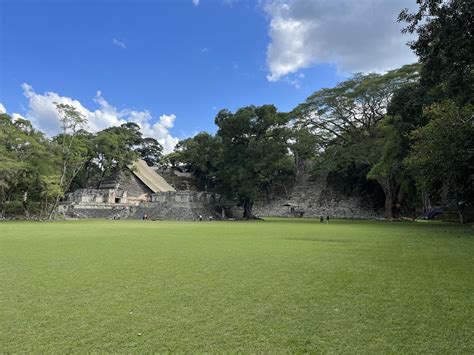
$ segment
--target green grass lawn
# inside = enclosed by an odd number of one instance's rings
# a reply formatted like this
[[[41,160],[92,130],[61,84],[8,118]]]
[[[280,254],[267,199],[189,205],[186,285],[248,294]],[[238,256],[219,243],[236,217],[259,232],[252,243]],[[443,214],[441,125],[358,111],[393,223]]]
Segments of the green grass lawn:
[[[352,352],[391,353],[409,352],[474,353],[474,231],[473,227],[442,224],[339,221],[321,225],[317,220],[293,220],[273,219],[259,222],[213,222],[79,221],[48,223],[7,222],[0,224],[0,352],[176,352],[299,352]]]

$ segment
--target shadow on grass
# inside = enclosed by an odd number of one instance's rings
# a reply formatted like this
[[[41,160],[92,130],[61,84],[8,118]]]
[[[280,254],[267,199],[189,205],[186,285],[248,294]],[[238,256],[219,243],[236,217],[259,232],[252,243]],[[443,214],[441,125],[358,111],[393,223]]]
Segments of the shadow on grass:
[[[359,243],[359,242],[351,240],[343,239],[330,239],[312,238],[308,237],[308,238],[301,237],[299,238],[284,238],[285,240],[294,241],[299,241],[318,242],[337,243]]]

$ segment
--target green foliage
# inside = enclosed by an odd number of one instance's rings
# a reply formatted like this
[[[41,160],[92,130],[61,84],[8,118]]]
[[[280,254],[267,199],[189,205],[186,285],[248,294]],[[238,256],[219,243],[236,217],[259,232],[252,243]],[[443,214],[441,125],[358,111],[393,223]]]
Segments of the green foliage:
[[[139,157],[139,153],[136,152],[134,148],[137,143],[141,142],[141,136],[134,126],[123,125],[119,127],[111,127],[97,133],[94,139],[94,158],[100,171],[99,185],[104,177],[122,170],[129,165]]]
[[[295,164],[290,152],[292,133],[288,127],[289,119],[288,115],[277,111],[273,105],[267,105],[259,107],[251,106],[242,108],[233,113],[227,110],[220,111],[215,119],[218,130],[215,136],[208,133],[202,132],[191,138],[186,139],[177,144],[177,153],[172,155],[172,159],[178,161],[197,176],[206,188],[214,188],[229,198],[238,201],[244,208],[244,218],[253,218],[252,207],[255,200],[268,194],[276,187],[291,184],[295,171]],[[293,139],[293,148],[307,154],[302,147],[296,147],[297,141]]]
[[[353,171],[366,172],[358,177],[364,181],[367,177],[377,181],[385,193],[386,199],[385,206],[387,219],[398,214],[399,205],[398,196],[401,184],[402,169],[400,156],[401,152],[396,152],[400,139],[398,133],[390,128],[388,124],[383,123],[393,98],[400,89],[414,84],[418,79],[419,65],[413,64],[382,74],[357,74],[352,78],[339,84],[334,88],[318,90],[291,113],[296,119],[296,126],[304,127],[315,136],[321,148],[316,169],[331,174],[336,173],[340,176],[356,176]],[[348,183],[353,184],[348,178]]]
[[[39,199],[42,191],[38,183],[41,176],[54,170],[54,155],[50,154],[53,149],[51,143],[44,138],[43,134],[35,130],[29,121],[21,119],[13,121],[9,115],[4,114],[0,116],[0,217],[5,216],[5,202],[18,200],[24,205],[25,213],[28,213],[28,204],[31,199]]]
[[[85,131],[86,117],[72,105],[56,104],[61,124],[61,133],[51,138],[46,138],[44,134],[33,128],[31,122],[21,118],[14,120],[7,114],[0,114],[0,218],[5,217],[7,203],[10,207],[18,203],[22,206],[25,216],[29,215],[30,208],[41,206],[40,214],[45,216],[48,211],[51,217],[58,202],[69,189],[89,187],[93,182],[98,183],[106,175],[121,170],[140,156],[146,160],[148,164],[155,164],[161,157],[162,147],[154,138],[143,138],[138,124],[129,122],[117,127],[112,127],[95,134]],[[9,211],[19,212],[16,207]]]
[[[139,141],[139,147],[135,149],[139,154],[141,159],[145,160],[146,163],[150,166],[157,165],[160,161],[162,154],[163,148],[161,144],[154,138],[147,137],[143,138]]]
[[[53,201],[59,197],[63,196],[64,192],[60,183],[60,175],[46,175],[40,177],[41,195],[45,200]]]
[[[360,140],[374,135],[377,130],[377,124],[386,114],[387,107],[395,91],[405,84],[417,80],[419,65],[413,64],[389,72],[383,75],[379,74],[357,74],[333,88],[321,89],[310,96],[292,112],[298,125],[308,127],[314,134],[318,135],[320,140],[328,145],[332,144],[334,140],[341,141]]]
[[[187,169],[195,175],[199,179],[206,189],[212,188],[216,187],[217,179],[216,175],[217,171],[217,165],[220,158],[222,145],[220,137],[214,136],[205,132],[201,132],[193,137],[180,141],[176,148],[176,153],[168,157],[170,159],[176,159],[181,163],[185,165]]]
[[[266,105],[258,107],[252,106],[239,109],[234,113],[223,109],[216,117],[215,121],[218,127],[217,135],[222,141],[222,152],[219,160],[217,173],[220,184],[219,188],[227,197],[236,199],[244,206],[244,218],[253,218],[252,205],[256,199],[269,193],[274,185],[284,185],[290,183],[295,173],[295,168],[293,160],[288,151],[288,142],[291,136],[288,126],[289,116],[283,113],[279,113],[273,105]]]
[[[161,157],[160,162],[161,165],[168,166],[175,168],[180,164],[181,156],[180,152],[174,151],[172,152],[167,154]]]
[[[431,120],[428,124],[418,129],[412,133],[413,143],[411,152],[406,161],[416,179],[418,186],[428,191],[435,200],[442,201],[454,201],[460,212],[461,222],[463,208],[474,201],[474,107],[471,105],[460,107],[451,101],[433,105],[424,113]]]
[[[461,105],[474,102],[474,33],[473,29],[474,17],[474,2],[470,0],[418,0],[419,7],[417,11],[412,13],[406,9],[399,14],[399,21],[408,23],[405,32],[417,33],[417,39],[410,43],[411,47],[418,56],[421,63],[421,85],[432,102],[448,99],[452,100]]]
[[[291,136],[289,142],[289,148],[294,156],[297,168],[303,162],[309,160],[315,159],[321,146],[319,136],[312,134],[310,130],[305,127],[300,127],[296,125],[291,129]]]

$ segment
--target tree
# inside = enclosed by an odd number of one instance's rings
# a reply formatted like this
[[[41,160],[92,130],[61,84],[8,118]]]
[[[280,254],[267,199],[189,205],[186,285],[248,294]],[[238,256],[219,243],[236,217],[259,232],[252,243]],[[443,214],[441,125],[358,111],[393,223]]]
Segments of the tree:
[[[408,44],[418,56],[421,65],[419,86],[408,95],[400,95],[401,99],[394,103],[394,107],[399,107],[398,111],[401,121],[413,123],[411,130],[418,130],[416,135],[423,133],[425,139],[421,141],[412,148],[421,151],[422,141],[428,142],[426,137],[432,126],[442,126],[440,115],[446,114],[445,120],[449,120],[448,116],[453,116],[454,111],[462,112],[474,103],[474,41],[474,2],[465,0],[418,0],[418,8],[414,13],[405,8],[399,15],[399,21],[407,23],[404,32],[417,33],[417,38]],[[412,151],[411,158],[405,161],[412,161],[411,173],[416,174],[418,188],[421,192],[424,210],[431,207],[431,198],[442,195],[440,191],[435,191],[433,184],[420,183],[425,179],[420,176],[420,171],[414,168],[414,161],[422,162],[418,159],[413,158],[418,155]],[[450,151],[455,142],[444,141],[438,137],[439,148],[446,153]],[[427,128],[422,128],[431,118],[436,118],[436,122],[432,123]],[[458,168],[462,170],[461,166],[451,165],[453,175]],[[405,137],[410,137],[410,131],[405,129]],[[416,105],[408,105],[404,102],[414,102]],[[459,171],[455,174],[463,175],[463,171]],[[432,181],[428,176],[425,181]]]
[[[430,117],[430,123],[416,130],[412,134],[413,143],[411,152],[406,161],[420,188],[429,192],[431,196],[439,201],[452,201],[458,211],[461,223],[464,222],[463,210],[474,201],[474,106],[470,105],[459,107],[452,100],[431,106],[424,114]]]
[[[175,156],[179,162],[185,165],[185,167],[197,177],[206,190],[216,187],[217,181],[217,166],[222,150],[221,139],[206,132],[201,132],[193,137],[185,139],[179,142],[176,147],[176,154]],[[168,156],[168,158],[173,158],[173,156]]]
[[[417,39],[409,43],[410,46],[418,56],[422,65],[420,84],[430,98],[431,102],[437,102],[448,99],[454,101],[460,106],[474,102],[474,2],[470,0],[418,0],[419,7],[414,13],[405,8],[399,15],[399,21],[407,23],[404,32],[417,33]]]
[[[175,151],[172,152],[167,154],[163,156],[162,157],[160,160],[160,164],[165,166],[169,166],[173,168],[176,168],[181,162],[181,156],[179,152]]]
[[[97,184],[99,187],[105,177],[121,171],[128,166],[138,158],[138,154],[135,150],[135,146],[141,142],[141,133],[136,128],[136,124],[126,124],[119,127],[111,127],[98,132],[94,140],[94,159],[98,167],[100,174]]]
[[[59,163],[60,168],[59,175],[59,185],[63,195],[69,188],[72,182],[83,166],[86,160],[87,147],[84,140],[79,139],[79,133],[87,121],[86,117],[73,106],[68,104],[61,104],[55,103],[61,125],[62,133],[55,137],[54,141],[57,145],[58,149]],[[58,195],[54,201],[49,214],[48,218],[52,219],[60,200],[62,196]]]
[[[29,206],[31,198],[35,199],[40,192],[40,188],[37,183],[40,177],[45,174],[49,173],[55,169],[53,163],[55,155],[49,141],[45,139],[44,135],[32,127],[31,122],[21,118],[14,120],[6,113],[0,116],[0,196],[1,216],[5,216],[5,203],[7,200],[21,202],[21,204],[25,217],[29,218]]]
[[[153,166],[157,164],[160,160],[162,155],[163,147],[156,139],[148,137],[149,138],[142,138],[139,143],[138,147],[136,150],[140,156],[149,166]]]
[[[380,124],[386,116],[388,107],[396,91],[405,85],[417,81],[419,67],[416,63],[389,72],[383,75],[377,74],[357,74],[352,78],[339,84],[334,88],[319,90],[309,97],[292,112],[298,125],[307,128],[313,134],[317,136],[323,150],[320,167],[328,172],[334,172],[354,169],[355,164],[359,170],[365,171],[369,178],[376,180],[383,190],[385,195],[385,217],[389,219],[397,217],[400,203],[398,199],[401,185],[398,174],[394,174],[392,167],[394,155],[392,154],[390,164],[386,159],[383,163],[379,160],[384,153],[381,142],[384,137],[380,128]],[[385,148],[385,155],[389,151]]]
[[[311,131],[305,127],[299,127],[295,124],[291,130],[291,137],[289,141],[289,147],[294,157],[297,172],[304,166],[304,162],[314,159],[317,155],[321,148],[321,143],[318,136],[311,133]]]
[[[374,144],[373,151],[377,152],[378,160],[366,176],[370,179],[382,182],[385,178],[385,183],[380,184],[386,194],[385,205],[385,212],[391,212],[393,218],[399,217],[403,206],[416,216],[416,192],[413,179],[407,172],[404,160],[410,151],[410,143],[409,136],[412,131],[427,123],[422,114],[424,102],[424,97],[420,88],[419,82],[411,82],[404,85],[395,91],[387,107],[387,114],[379,123],[378,137]],[[383,186],[389,186],[388,190]]]
[[[319,136],[320,141],[328,145],[333,143],[335,138],[341,141],[349,141],[375,135],[377,128],[377,124],[386,114],[387,107],[395,91],[405,84],[417,80],[419,67],[416,63],[389,72],[383,75],[379,74],[356,74],[350,79],[338,84],[335,88],[321,89],[310,96],[293,110],[292,114],[300,126],[306,127],[314,134]]]
[[[217,174],[219,182],[219,188],[227,197],[237,199],[244,209],[244,218],[255,218],[251,209],[256,199],[270,192],[272,187],[279,183],[284,184],[291,180],[295,173],[295,169],[292,157],[289,155],[288,142],[290,135],[288,127],[289,118],[287,114],[281,113],[271,104],[258,107],[252,106],[242,108],[233,113],[227,110],[220,111],[216,117],[215,121],[218,127],[217,137],[221,139],[222,151],[218,164]]]

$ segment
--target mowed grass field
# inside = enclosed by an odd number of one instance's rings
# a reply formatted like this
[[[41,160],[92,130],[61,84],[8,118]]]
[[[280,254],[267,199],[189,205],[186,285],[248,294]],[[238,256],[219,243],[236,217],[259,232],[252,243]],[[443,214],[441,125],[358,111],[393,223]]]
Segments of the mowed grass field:
[[[304,352],[389,353],[415,352],[474,353],[474,231],[473,227],[444,224],[353,221],[335,221],[323,225],[316,220],[271,219],[253,222],[172,222],[95,220],[46,223],[7,222],[0,224],[0,352],[191,352],[300,353]]]

